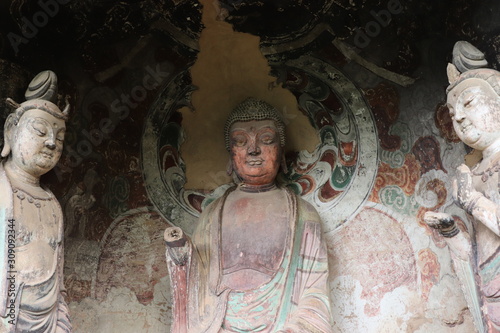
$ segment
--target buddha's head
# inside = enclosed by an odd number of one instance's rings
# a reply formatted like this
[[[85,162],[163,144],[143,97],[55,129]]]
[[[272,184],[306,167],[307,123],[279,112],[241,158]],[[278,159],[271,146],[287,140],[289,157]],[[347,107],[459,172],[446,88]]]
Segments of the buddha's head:
[[[283,150],[285,143],[285,126],[281,116],[275,108],[266,102],[252,98],[249,98],[241,103],[232,111],[225,124],[225,137],[226,149],[230,152],[232,168],[241,182],[248,185],[267,185],[274,182],[283,159]]]
[[[39,177],[49,171],[57,164],[62,152],[65,133],[68,107],[63,112],[47,97],[54,97],[54,84],[46,81],[53,81],[52,73],[42,72],[31,82],[30,87],[37,86],[38,92],[30,95],[34,90],[29,88],[26,94],[28,100],[20,105],[9,99],[10,104],[15,107],[15,111],[7,117],[4,127],[4,145],[1,154],[2,158],[6,158],[8,163],[17,169],[35,177]],[[49,90],[48,94],[40,94],[40,89],[45,84],[45,93]]]

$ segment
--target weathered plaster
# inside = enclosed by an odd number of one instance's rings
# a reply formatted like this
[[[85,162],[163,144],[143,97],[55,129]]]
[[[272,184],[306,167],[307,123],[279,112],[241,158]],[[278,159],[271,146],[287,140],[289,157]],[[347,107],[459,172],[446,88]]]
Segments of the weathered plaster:
[[[79,302],[70,303],[69,307],[72,314],[72,321],[75,333],[102,332],[114,332],[118,333],[133,332],[164,333],[169,331],[171,321],[170,294],[168,276],[165,276],[154,288],[154,297],[151,304],[145,305],[141,304],[133,291],[125,287],[115,288],[111,288],[104,300],[98,300],[94,298],[86,298]]]
[[[199,89],[192,93],[192,111],[187,108],[182,109],[183,119],[183,127],[186,133],[186,140],[181,149],[186,166],[187,183],[184,188],[213,190],[217,186],[229,182],[230,178],[224,175],[229,157],[224,148],[223,131],[224,122],[232,108],[248,97],[261,98],[276,107],[288,121],[286,150],[296,151],[305,150],[312,151],[318,143],[318,138],[313,128],[308,123],[306,118],[298,109],[296,100],[290,92],[275,83],[276,78],[269,75],[270,68],[259,47],[259,38],[248,34],[235,32],[230,24],[216,20],[218,9],[215,1],[206,0],[200,2],[204,5],[203,22],[206,28],[202,31],[199,43],[200,49],[197,60],[191,69],[193,84]]]

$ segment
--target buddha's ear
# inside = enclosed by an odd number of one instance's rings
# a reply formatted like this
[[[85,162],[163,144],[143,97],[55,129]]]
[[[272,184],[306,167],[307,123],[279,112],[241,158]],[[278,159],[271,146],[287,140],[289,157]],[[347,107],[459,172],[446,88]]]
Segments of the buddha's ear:
[[[281,160],[281,168],[284,174],[287,174],[288,172],[288,168],[286,162],[286,158],[284,153],[282,153]]]
[[[7,118],[5,122],[4,129],[4,145],[1,152],[1,157],[3,158],[8,157],[11,151],[11,141],[13,133],[14,119],[14,114],[10,114]]]
[[[449,83],[452,84],[459,78],[460,74],[460,73],[456,67],[456,66],[450,63],[449,63],[447,67],[447,74]]]
[[[228,163],[226,167],[226,172],[228,176],[231,176],[233,173],[233,163],[231,158],[230,158]]]

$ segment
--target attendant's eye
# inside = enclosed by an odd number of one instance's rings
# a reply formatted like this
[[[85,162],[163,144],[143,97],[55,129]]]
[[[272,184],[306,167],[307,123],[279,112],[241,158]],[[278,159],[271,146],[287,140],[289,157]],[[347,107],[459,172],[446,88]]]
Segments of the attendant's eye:
[[[44,126],[40,124],[35,123],[31,125],[35,133],[39,136],[45,136],[47,132],[45,127]]]
[[[61,129],[57,134],[56,136],[56,140],[62,143],[64,141],[65,133],[65,129]]]
[[[468,108],[474,105],[471,103],[474,101],[474,97],[471,97],[471,98],[467,100],[464,104],[464,107]]]

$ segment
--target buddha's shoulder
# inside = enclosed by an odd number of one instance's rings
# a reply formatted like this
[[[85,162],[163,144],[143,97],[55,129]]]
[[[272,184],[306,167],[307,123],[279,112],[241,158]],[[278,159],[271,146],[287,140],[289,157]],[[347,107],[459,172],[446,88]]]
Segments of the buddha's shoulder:
[[[298,195],[294,194],[292,194],[296,197],[297,207],[298,212],[302,217],[302,218],[312,223],[320,223],[321,221],[320,217],[317,210],[316,209],[313,205]]]

